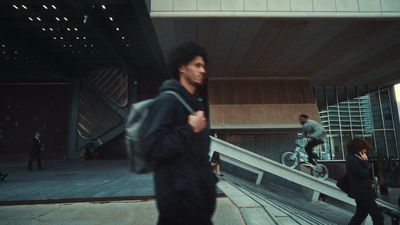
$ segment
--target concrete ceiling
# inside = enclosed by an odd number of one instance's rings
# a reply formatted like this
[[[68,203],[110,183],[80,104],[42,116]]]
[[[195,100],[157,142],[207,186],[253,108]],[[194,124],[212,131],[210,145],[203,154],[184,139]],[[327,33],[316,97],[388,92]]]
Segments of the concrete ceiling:
[[[170,48],[181,42],[195,40],[206,48],[210,54],[210,61],[207,70],[209,78],[239,77],[278,78],[288,79],[293,78],[309,78],[313,85],[374,85],[383,86],[400,82],[400,19],[312,19],[230,18],[152,18],[163,53],[166,57]]]
[[[158,45],[154,31],[150,32],[152,28],[150,17],[144,1],[122,0],[106,0],[99,2],[88,0],[42,1],[29,0],[21,1],[7,1],[0,1],[0,80],[41,80],[68,79],[72,77],[84,76],[100,68],[127,68],[138,73],[143,70],[149,78],[150,73],[161,75],[165,69],[165,64]]]

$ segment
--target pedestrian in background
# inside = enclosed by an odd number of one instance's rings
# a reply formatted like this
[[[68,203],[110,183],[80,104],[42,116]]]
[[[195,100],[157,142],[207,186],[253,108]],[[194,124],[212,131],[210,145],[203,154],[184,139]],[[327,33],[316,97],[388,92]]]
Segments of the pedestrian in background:
[[[38,170],[43,170],[41,162],[41,152],[43,149],[43,145],[40,138],[40,133],[38,132],[37,131],[35,135],[32,139],[32,144],[30,153],[30,157],[28,166],[28,170],[31,171],[32,169],[32,164],[35,158],[37,160],[37,164]]]
[[[356,211],[354,215],[348,225],[360,225],[364,221],[368,214],[371,216],[374,225],[384,225],[384,220],[382,214],[375,201],[376,197],[377,197],[374,191],[373,180],[371,176],[368,161],[367,150],[369,150],[371,145],[364,140],[360,139],[354,139],[349,141],[347,145],[348,155],[346,161],[347,178],[349,185],[349,196],[355,199],[356,203]]]

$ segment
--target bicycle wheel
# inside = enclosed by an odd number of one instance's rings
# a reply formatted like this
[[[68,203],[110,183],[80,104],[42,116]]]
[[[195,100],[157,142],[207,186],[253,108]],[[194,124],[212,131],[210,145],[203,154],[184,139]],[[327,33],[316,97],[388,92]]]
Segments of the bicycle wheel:
[[[299,159],[298,159],[297,155],[292,152],[286,152],[282,154],[281,159],[281,163],[291,168],[295,168],[297,167],[299,163]]]
[[[329,177],[329,172],[326,166],[322,164],[317,164],[313,170],[312,171],[312,175],[315,177],[325,180]]]

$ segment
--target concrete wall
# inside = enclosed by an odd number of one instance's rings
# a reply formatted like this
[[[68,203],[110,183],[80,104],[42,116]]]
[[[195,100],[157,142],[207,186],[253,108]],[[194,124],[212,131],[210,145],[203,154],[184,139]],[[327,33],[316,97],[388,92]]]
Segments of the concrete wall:
[[[0,150],[0,161],[28,161],[33,137],[36,131],[41,133],[41,140],[44,145],[44,150],[42,153],[42,159],[60,160],[64,159],[66,153],[68,120],[70,105],[71,87],[70,83],[50,84],[41,83],[36,84],[15,83],[11,84],[0,84],[0,122],[4,127],[4,134],[6,141],[4,148]]]
[[[218,134],[218,138],[248,150],[265,157],[269,158],[278,162],[280,162],[280,157],[284,152],[293,150],[295,146],[294,143],[296,136],[296,129],[292,130],[281,131],[273,130],[266,131],[260,130],[218,130],[214,131]]]
[[[280,16],[321,17],[400,17],[400,0],[151,0],[151,17],[176,16],[192,17],[201,16],[207,17],[213,15],[217,17],[230,16]]]
[[[257,79],[228,78],[224,79],[210,79],[208,83],[208,89],[210,110],[211,126],[214,129],[227,128],[227,129],[236,128],[240,129],[253,128],[276,128],[280,129],[285,128],[300,128],[298,121],[298,115],[303,113],[307,114],[314,119],[319,120],[319,115],[309,82],[305,79]]]

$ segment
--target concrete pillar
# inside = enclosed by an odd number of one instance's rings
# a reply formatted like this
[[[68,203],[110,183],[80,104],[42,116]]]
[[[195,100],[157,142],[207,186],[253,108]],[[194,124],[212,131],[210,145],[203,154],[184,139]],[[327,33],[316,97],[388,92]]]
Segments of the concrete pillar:
[[[392,112],[394,123],[395,135],[397,143],[397,147],[398,155],[400,152],[400,124],[399,115],[399,111],[397,103],[396,95],[394,86],[393,86],[389,88],[389,93],[391,101],[392,108]],[[399,100],[400,102],[400,99],[398,99]]]
[[[75,159],[76,155],[76,151],[78,135],[77,131],[78,123],[77,125],[78,120],[79,106],[80,81],[80,80],[75,78],[72,82],[72,88],[70,106],[70,111],[68,125],[68,134],[66,159],[71,160]]]
[[[313,202],[318,201],[319,199],[320,192],[315,191],[306,187],[303,187],[303,192],[307,199]],[[300,167],[300,171],[304,172],[305,173],[310,174],[310,176],[312,176],[312,172],[310,167],[305,166],[301,164]]]

